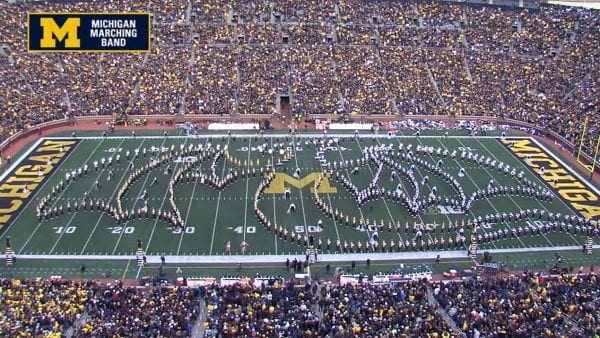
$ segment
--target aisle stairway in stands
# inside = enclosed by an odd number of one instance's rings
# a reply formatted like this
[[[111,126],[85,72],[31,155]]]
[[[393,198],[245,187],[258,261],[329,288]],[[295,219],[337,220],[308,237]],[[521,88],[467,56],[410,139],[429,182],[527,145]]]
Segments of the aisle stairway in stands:
[[[185,111],[187,95],[187,90],[184,90],[182,96],[178,113],[181,114],[185,114],[188,112],[186,111]],[[188,69],[193,69],[195,60],[195,48],[190,48],[190,56],[188,65]],[[183,88],[189,88],[191,80],[191,72],[187,71],[185,73],[185,78],[183,86]],[[192,33],[190,29],[190,31],[190,36]]]
[[[140,84],[143,79],[144,79],[143,75],[137,77],[137,80],[132,91],[132,93],[127,103],[126,112],[126,113],[130,113],[135,107],[139,97],[140,91]],[[151,53],[146,53],[144,56],[141,67],[141,69],[145,69],[146,64],[147,65],[150,54]]]
[[[88,319],[88,314],[84,311],[79,318],[74,322],[73,326],[69,327],[64,334],[66,338],[70,338],[74,336],[77,331],[79,331],[79,329],[85,325]]]
[[[207,310],[206,303],[204,299],[200,299],[200,314],[195,322],[193,326],[191,337],[192,338],[200,338],[204,337],[205,331],[203,324],[206,320],[208,315]]]
[[[456,324],[454,320],[450,317],[446,310],[441,307],[438,302],[433,295],[433,291],[430,285],[427,285],[427,297],[429,305],[435,305],[437,308],[436,312],[441,315],[445,322],[453,329],[457,332],[460,332],[462,338],[466,338],[467,336]]]
[[[64,101],[62,101],[66,104],[67,108],[67,112],[70,116],[73,113],[71,103],[69,92],[68,90],[64,90]],[[66,83],[68,79],[66,75],[65,74],[65,68],[61,57],[57,57],[60,71],[60,77],[62,82]]]

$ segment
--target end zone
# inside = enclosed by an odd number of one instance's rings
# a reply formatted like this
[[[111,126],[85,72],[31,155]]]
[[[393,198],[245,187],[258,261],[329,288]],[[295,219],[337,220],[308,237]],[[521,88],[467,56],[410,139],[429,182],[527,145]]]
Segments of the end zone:
[[[506,148],[524,163],[539,177],[569,206],[584,218],[597,220],[600,219],[600,191],[590,182],[569,166],[561,159],[539,142],[532,138],[523,139],[521,138],[505,138],[500,141]]]
[[[0,177],[0,234],[4,233],[10,224],[22,210],[31,197],[35,195],[52,174],[54,171],[72,150],[79,140],[75,139],[68,139],[57,140],[41,139],[29,149],[29,150]]]

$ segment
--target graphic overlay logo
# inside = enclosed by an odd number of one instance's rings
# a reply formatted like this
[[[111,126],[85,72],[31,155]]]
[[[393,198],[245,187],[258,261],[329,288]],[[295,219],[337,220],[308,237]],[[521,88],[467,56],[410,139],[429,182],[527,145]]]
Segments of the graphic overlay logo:
[[[150,52],[151,26],[150,13],[28,13],[28,52]]]

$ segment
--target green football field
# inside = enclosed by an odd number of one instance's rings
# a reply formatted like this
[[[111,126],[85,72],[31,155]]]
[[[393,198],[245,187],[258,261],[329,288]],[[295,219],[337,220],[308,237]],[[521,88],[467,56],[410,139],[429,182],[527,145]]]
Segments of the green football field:
[[[588,216],[576,210],[575,198],[561,198],[552,181],[548,182],[511,148],[511,142],[528,141],[527,145],[540,148],[568,171],[568,165],[529,138],[517,136],[503,140],[496,136],[473,137],[464,135],[437,136],[328,134],[291,135],[284,134],[247,135],[205,134],[197,136],[108,136],[52,137],[40,139],[13,164],[13,170],[5,173],[2,181],[24,182],[26,177],[38,182],[13,189],[13,193],[22,197],[22,205],[2,229],[4,238],[10,237],[12,248],[19,259],[128,261],[133,265],[139,240],[150,263],[156,263],[164,253],[167,261],[181,264],[208,263],[225,264],[282,262],[287,257],[304,257],[307,248],[304,241],[313,238],[321,261],[347,261],[369,257],[375,260],[430,259],[439,255],[448,259],[466,257],[472,238],[470,222],[475,218],[493,214],[517,214],[524,209],[543,211],[544,215],[482,222],[476,232],[491,239],[478,242],[477,252],[508,253],[526,253],[556,250],[579,250],[587,243],[588,235],[575,226],[568,231],[549,227],[539,233],[525,229],[540,229],[553,222],[545,215],[558,213],[557,224],[564,220],[564,215]],[[411,201],[426,201],[435,186],[442,202],[423,207],[415,214],[411,213],[404,202],[385,197],[378,197],[361,205],[341,182],[342,176],[360,191],[370,187],[404,194]],[[531,187],[532,191],[550,191],[554,197],[550,202],[520,192],[476,199],[467,213],[445,203],[445,199],[461,201],[458,187],[463,190],[467,200],[473,192],[487,189],[492,180],[494,187]],[[597,194],[597,188],[573,171],[572,176],[582,183],[590,194]],[[457,180],[455,187],[431,169],[439,163],[442,172]],[[520,235],[492,237],[505,229],[523,230]],[[332,217],[317,206],[316,199],[341,217]],[[358,162],[369,150],[376,151],[374,159]],[[270,229],[258,219],[256,209],[269,221]],[[454,244],[464,227],[465,244]],[[258,188],[269,176],[271,181],[261,192]],[[171,213],[167,218],[153,217],[153,213]],[[181,226],[176,228],[166,218],[177,219]],[[414,155],[412,161],[400,155],[409,151]],[[246,254],[242,255],[241,242],[248,243]],[[291,203],[296,206],[295,212],[288,212]],[[320,183],[315,196],[315,181]],[[523,171],[523,178],[513,174]],[[229,177],[230,183],[219,187]],[[375,235],[378,247],[373,248]],[[411,165],[413,176],[408,175]]]

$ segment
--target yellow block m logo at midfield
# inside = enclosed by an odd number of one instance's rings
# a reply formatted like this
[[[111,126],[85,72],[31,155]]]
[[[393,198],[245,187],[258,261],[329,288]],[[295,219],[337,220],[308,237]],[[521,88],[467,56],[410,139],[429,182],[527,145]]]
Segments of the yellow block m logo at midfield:
[[[275,173],[275,178],[270,184],[264,191],[264,193],[271,194],[285,194],[285,185],[286,183],[298,189],[301,189],[319,179],[320,173],[312,173],[299,180],[284,173]],[[317,192],[325,194],[332,194],[337,193],[337,188],[330,186],[329,176],[327,175],[322,180]],[[313,189],[311,186],[311,191]]]
[[[59,27],[53,18],[40,18],[40,26],[42,27],[43,31],[42,39],[40,39],[40,48],[56,48],[56,41],[64,41],[65,48],[80,48],[81,42],[78,36],[78,29],[80,25],[80,18],[67,18],[61,27]]]

